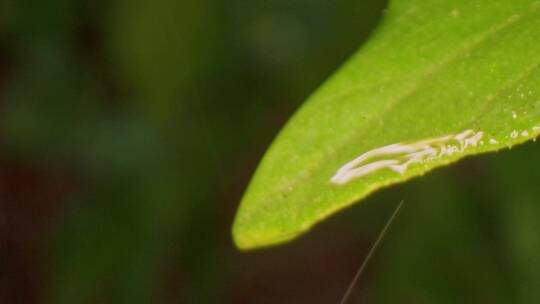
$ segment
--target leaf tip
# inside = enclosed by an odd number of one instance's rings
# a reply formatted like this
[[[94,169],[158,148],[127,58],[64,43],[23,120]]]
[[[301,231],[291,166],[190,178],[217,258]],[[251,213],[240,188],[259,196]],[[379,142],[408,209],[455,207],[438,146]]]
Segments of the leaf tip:
[[[232,238],[236,248],[242,251],[246,251],[256,249],[278,245],[289,241],[295,238],[304,231],[291,233],[282,228],[276,227],[270,228],[261,221],[257,221],[259,225],[255,222],[251,221],[243,221],[243,216],[238,214],[232,227]],[[258,225],[260,227],[253,227]]]

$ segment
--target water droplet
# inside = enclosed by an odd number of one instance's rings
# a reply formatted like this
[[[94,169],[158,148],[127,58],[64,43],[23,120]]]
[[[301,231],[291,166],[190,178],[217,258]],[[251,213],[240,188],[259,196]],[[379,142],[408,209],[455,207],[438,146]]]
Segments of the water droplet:
[[[510,135],[510,137],[514,139],[518,137],[519,133],[517,130],[514,130]]]

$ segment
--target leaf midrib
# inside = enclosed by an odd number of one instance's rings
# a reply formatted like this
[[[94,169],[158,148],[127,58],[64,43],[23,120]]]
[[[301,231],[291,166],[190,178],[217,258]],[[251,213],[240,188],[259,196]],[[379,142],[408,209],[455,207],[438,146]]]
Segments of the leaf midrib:
[[[491,99],[487,99],[487,101],[482,110],[481,114],[472,120],[463,125],[466,126],[473,126],[478,125],[481,121],[485,120],[487,115],[491,113],[495,108],[493,105],[497,96],[513,87],[517,83],[522,80],[531,75],[532,73],[540,68],[540,60],[537,60],[528,68],[517,76],[508,81],[501,89],[497,90]]]

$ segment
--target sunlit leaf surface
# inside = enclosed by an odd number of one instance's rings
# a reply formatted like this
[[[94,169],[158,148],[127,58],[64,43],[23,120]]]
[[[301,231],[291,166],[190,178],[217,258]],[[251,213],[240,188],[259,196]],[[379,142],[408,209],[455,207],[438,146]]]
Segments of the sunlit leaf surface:
[[[234,239],[238,247],[246,249],[280,243],[294,238],[328,216],[356,202],[380,188],[404,181],[467,156],[501,149],[535,138],[540,132],[540,3],[533,1],[431,0],[395,0],[390,6],[379,28],[357,54],[313,95],[283,129],[264,157],[241,203],[233,228]]]

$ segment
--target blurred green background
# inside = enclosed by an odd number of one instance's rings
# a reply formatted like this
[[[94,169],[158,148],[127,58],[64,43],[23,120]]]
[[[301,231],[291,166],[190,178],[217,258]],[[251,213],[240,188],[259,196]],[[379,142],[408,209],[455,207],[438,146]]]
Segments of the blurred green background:
[[[260,158],[276,133],[298,106],[362,44],[380,20],[387,2],[372,0],[254,0],[142,1],[0,0],[0,303],[337,303],[384,222],[401,199],[407,203],[355,291],[350,303],[540,303],[540,147],[533,143],[507,151],[468,160],[371,196],[362,204],[333,217],[302,238],[284,246],[246,253],[237,251],[231,241],[230,228],[238,202]]]

